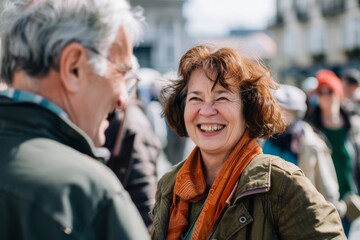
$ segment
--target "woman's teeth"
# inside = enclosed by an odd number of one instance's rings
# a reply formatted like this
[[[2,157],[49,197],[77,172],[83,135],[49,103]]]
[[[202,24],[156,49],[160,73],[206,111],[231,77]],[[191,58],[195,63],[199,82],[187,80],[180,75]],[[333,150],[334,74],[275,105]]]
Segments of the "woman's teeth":
[[[203,131],[209,132],[218,131],[224,128],[226,126],[222,125],[200,125],[200,129]]]

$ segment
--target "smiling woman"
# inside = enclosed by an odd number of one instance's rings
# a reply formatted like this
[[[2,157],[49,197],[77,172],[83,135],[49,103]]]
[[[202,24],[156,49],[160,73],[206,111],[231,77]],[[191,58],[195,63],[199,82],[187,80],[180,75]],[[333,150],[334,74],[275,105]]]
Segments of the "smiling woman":
[[[263,154],[255,138],[269,137],[284,130],[285,124],[282,119],[281,110],[272,92],[278,85],[271,77],[268,69],[243,57],[233,49],[228,48],[214,49],[204,46],[196,46],[185,53],[180,62],[178,71],[179,79],[163,89],[161,99],[164,109],[163,113],[170,127],[180,136],[188,136],[195,142],[196,146],[185,161],[180,163],[162,177],[158,184],[155,206],[153,210],[155,228],[152,235],[152,239],[310,239],[345,239],[339,216],[333,205],[329,204],[304,175],[299,168],[277,157]]]
[[[233,88],[228,90],[220,85],[216,85],[210,80],[203,69],[197,69],[193,71],[189,80],[185,108],[184,117],[186,129],[190,137],[201,150],[203,158],[206,159],[214,158],[219,159],[226,159],[229,150],[237,143],[244,132],[245,128],[245,123],[243,115],[239,89]]]

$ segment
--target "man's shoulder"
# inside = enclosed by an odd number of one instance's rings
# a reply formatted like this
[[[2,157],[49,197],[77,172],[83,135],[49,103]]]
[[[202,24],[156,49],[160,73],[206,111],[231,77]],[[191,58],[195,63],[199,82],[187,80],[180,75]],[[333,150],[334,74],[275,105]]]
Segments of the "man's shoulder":
[[[130,202],[125,198],[121,197],[127,194],[111,170],[102,163],[86,155],[58,142],[48,139],[33,139],[21,144],[14,155],[6,159],[2,159],[0,173],[0,182],[1,202],[11,202],[12,205],[19,208],[19,215],[25,216],[27,211],[31,209],[47,217],[49,221],[54,221],[63,226],[68,226],[71,228],[82,229],[90,223],[103,207],[114,201],[118,201],[123,198],[123,203]]]
[[[27,184],[33,185],[33,187],[45,188],[54,188],[51,192],[54,196],[63,194],[64,191],[76,192],[82,192],[79,196],[95,198],[105,194],[110,195],[124,190],[111,170],[101,162],[68,146],[54,140],[43,138],[36,138],[25,142],[19,147],[15,156],[8,160],[14,162],[18,167],[8,171],[8,174],[13,174],[14,179],[22,172],[24,168],[27,172],[21,173],[27,176]]]
[[[66,172],[70,175],[77,176],[72,180],[76,183],[81,184],[92,184],[92,187],[103,189],[114,192],[123,190],[116,177],[112,171],[103,163],[95,159],[68,146],[53,141],[47,145],[54,144],[53,151],[59,154],[49,157],[49,161],[56,165],[65,172]]]

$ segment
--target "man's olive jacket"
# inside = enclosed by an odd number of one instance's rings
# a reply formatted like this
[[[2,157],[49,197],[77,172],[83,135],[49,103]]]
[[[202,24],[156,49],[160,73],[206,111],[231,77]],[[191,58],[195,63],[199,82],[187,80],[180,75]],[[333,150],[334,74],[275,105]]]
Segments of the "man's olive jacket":
[[[53,112],[35,103],[14,102],[7,98],[0,96],[0,239],[9,240],[25,239],[34,240],[80,239],[89,240],[97,239],[101,240],[120,239],[149,239],[148,233],[137,210],[131,201],[129,196],[113,173],[101,162],[95,159],[94,148],[90,139],[77,127],[70,121],[60,117]]]
[[[324,198],[315,188],[298,167],[279,158],[269,155],[260,154],[253,159],[241,175],[234,195],[230,205],[226,209],[217,225],[213,230],[212,236],[207,236],[203,239],[219,239],[223,240],[230,239],[265,240],[284,239],[292,240],[339,239],[346,239],[338,213],[333,205],[327,202]],[[176,175],[183,163],[182,162],[160,180],[156,196],[156,204],[153,211],[154,217],[152,239],[165,239],[169,218],[169,211],[172,201],[174,184]]]

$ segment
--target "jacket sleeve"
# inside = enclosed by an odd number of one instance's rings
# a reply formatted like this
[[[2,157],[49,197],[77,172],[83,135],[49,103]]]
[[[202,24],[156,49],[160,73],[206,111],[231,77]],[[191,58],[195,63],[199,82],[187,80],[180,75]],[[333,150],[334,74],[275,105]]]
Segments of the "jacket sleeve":
[[[276,193],[274,197],[272,205],[274,217],[281,239],[290,239],[294,240],[301,239],[346,239],[342,226],[339,214],[334,206],[325,200],[323,196],[319,193],[310,181],[303,174],[299,169],[294,168],[294,172],[283,172],[283,170],[277,169],[277,171],[275,166],[274,176],[271,177],[273,182],[272,186],[276,186]]]
[[[150,239],[148,231],[143,222],[139,213],[126,192],[125,191],[121,193],[118,193],[111,198],[104,201],[99,208],[93,228],[97,229],[96,234],[98,239],[106,240],[131,239]]]

